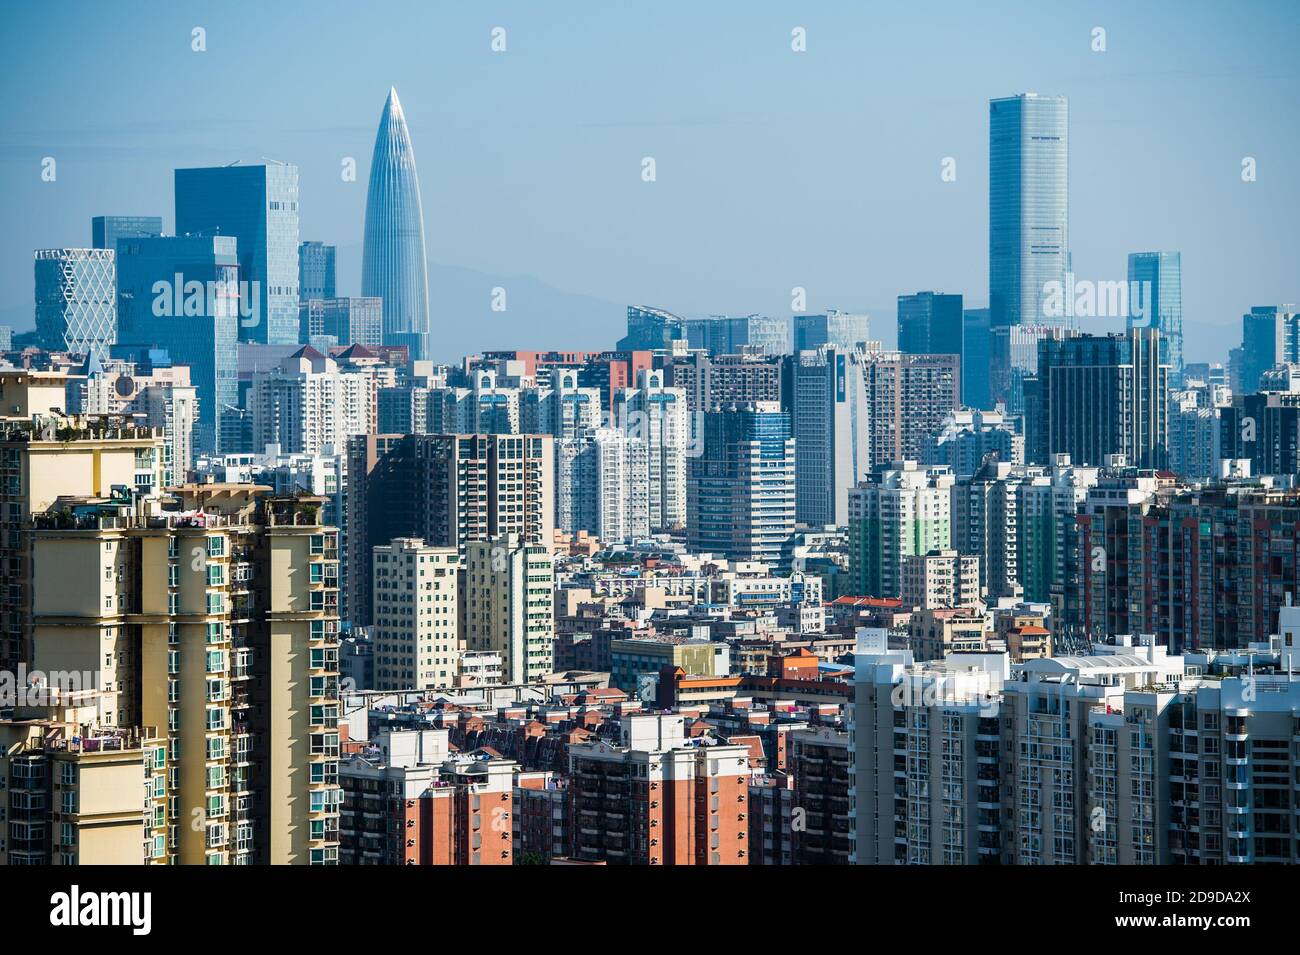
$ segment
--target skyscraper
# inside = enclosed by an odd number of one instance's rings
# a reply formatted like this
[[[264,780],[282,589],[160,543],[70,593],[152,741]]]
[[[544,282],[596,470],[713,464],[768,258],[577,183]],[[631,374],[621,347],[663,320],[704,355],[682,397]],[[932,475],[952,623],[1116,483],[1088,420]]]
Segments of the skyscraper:
[[[980,409],[991,409],[993,405],[990,393],[990,367],[992,342],[990,332],[990,309],[964,309],[963,348],[961,367],[961,381],[962,403],[969,408]]]
[[[162,221],[160,216],[97,216],[92,218],[92,248],[115,250],[117,239],[121,237],[144,236],[156,236],[162,233]]]
[[[1068,99],[1027,93],[990,101],[989,268],[990,322],[994,330],[1021,325],[1062,324],[1061,319],[1046,320],[1041,305],[1048,282],[1058,282],[1063,290],[1070,265],[1068,184]],[[1006,400],[1010,384],[1010,356],[1001,336],[995,336],[994,364],[993,393],[994,400]]]
[[[869,413],[865,351],[828,346],[799,351],[792,363],[792,420],[795,442],[796,518],[799,523],[815,527],[848,522],[848,490],[867,476],[871,468]],[[715,454],[714,449],[706,445],[706,454]]]
[[[1181,388],[1184,368],[1183,319],[1181,288],[1181,253],[1176,251],[1157,251],[1153,252],[1130,253],[1128,257],[1129,309],[1127,329],[1145,326],[1159,329],[1161,333],[1161,361],[1170,365],[1170,387]],[[1140,306],[1143,314],[1135,314],[1135,306]],[[1135,293],[1142,297],[1135,300]]]
[[[362,295],[383,298],[384,344],[408,345],[411,360],[429,358],[429,312],[427,265],[421,197],[410,134],[394,87],[386,101],[377,132],[370,173],[365,219],[362,270]]]
[[[117,312],[115,298],[115,253],[110,249],[47,249],[35,251],[34,270],[36,314],[36,327],[41,345],[44,349],[94,354],[101,358],[107,357],[109,348],[117,339]]]
[[[230,236],[236,237],[241,291],[239,334],[240,341],[277,344],[298,344],[299,251],[298,170],[293,164],[277,163],[267,165],[177,169],[175,173],[176,235],[195,234]]]

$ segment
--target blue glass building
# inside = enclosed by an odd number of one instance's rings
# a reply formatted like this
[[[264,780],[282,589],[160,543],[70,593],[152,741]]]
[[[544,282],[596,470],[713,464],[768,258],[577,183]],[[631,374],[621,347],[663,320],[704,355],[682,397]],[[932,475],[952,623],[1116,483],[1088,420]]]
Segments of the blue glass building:
[[[1162,362],[1170,365],[1170,387],[1181,387],[1184,368],[1183,329],[1183,315],[1181,293],[1181,253],[1176,251],[1130,253],[1128,257],[1129,309],[1126,328],[1153,327],[1161,331]],[[1140,301],[1135,299],[1135,292],[1141,296]],[[1139,308],[1144,314],[1136,314]]]
[[[115,249],[118,237],[145,236],[156,236],[162,233],[162,221],[160,216],[97,216],[92,218],[92,247],[99,249]]]
[[[1019,405],[1018,397],[1010,394],[1013,379],[1007,336],[998,330],[1023,325],[1063,326],[1071,322],[1066,316],[1046,316],[1043,304],[1048,283],[1057,282],[1063,291],[1070,266],[1069,238],[1068,99],[1028,93],[990,101],[989,212],[989,298],[994,347],[991,389],[993,400]]]
[[[928,291],[898,296],[898,348],[904,354],[948,354],[963,355],[964,321],[961,295],[941,294]]]
[[[704,318],[686,320],[685,325],[689,347],[693,349],[704,349],[713,357],[739,354],[743,346],[758,348],[765,355],[782,355],[790,352],[790,324],[787,319],[756,315],[737,317],[717,315]]]
[[[242,297],[239,331],[241,341],[276,344],[298,343],[299,262],[298,168],[291,164],[273,164],[182,169],[175,170],[176,234],[227,236],[237,238]]]
[[[824,346],[830,346],[842,351],[851,351],[855,345],[870,341],[870,320],[867,314],[853,314],[832,310],[823,314],[795,316],[794,335],[794,352],[812,350]]]
[[[990,390],[990,368],[992,343],[990,333],[990,309],[964,309],[963,349],[961,367],[961,380],[962,402],[964,406],[979,409],[989,409],[993,407]]]
[[[305,302],[312,299],[332,299],[336,297],[336,246],[314,241],[304,241],[299,245],[299,302]]]
[[[238,298],[239,264],[237,241],[233,236],[186,236],[121,238],[118,243],[118,341],[123,346],[145,346],[165,350],[176,365],[188,365],[199,403],[195,447],[198,453],[220,452],[220,420],[225,410],[238,405]]]
[[[370,173],[365,219],[362,272],[362,295],[382,298],[384,344],[407,346],[412,360],[429,358],[429,313],[427,266],[421,197],[411,138],[395,89],[390,89],[377,132]]]

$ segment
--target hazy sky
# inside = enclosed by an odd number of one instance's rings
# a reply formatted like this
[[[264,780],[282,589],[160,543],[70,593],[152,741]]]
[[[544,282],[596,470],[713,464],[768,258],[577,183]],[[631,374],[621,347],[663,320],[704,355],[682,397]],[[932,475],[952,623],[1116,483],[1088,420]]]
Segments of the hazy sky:
[[[429,256],[433,264],[534,278],[559,290],[618,303],[647,302],[685,313],[789,313],[791,287],[806,287],[810,310],[867,308],[881,337],[892,338],[896,295],[923,289],[964,293],[969,307],[987,302],[987,100],[1027,90],[1069,96],[1071,135],[1071,247],[1080,279],[1123,280],[1130,250],[1181,249],[1188,360],[1220,359],[1240,338],[1240,316],[1250,305],[1300,300],[1295,232],[1300,201],[1300,19],[1294,2],[942,3],[621,3],[223,2],[82,2],[6,5],[0,16],[4,110],[0,134],[0,320],[31,326],[33,248],[89,245],[91,215],[160,213],[172,230],[172,168],[272,157],[300,166],[302,237],[340,245],[340,293],[356,295],[369,153],[387,89],[397,86],[411,130],[421,180]],[[622,331],[623,315],[612,307],[605,341],[569,340],[563,314],[549,315],[554,347],[607,347]],[[957,181],[940,181],[943,157],[957,160]],[[434,327],[463,324],[471,317],[434,313]],[[491,51],[491,29],[505,28],[507,52]],[[794,27],[807,30],[807,52],[790,50]],[[1243,183],[1240,163],[1256,159],[1258,181]],[[57,160],[57,181],[40,180],[45,156]],[[357,181],[340,178],[343,158],[356,157]],[[657,182],[642,182],[641,161],[656,160]],[[194,27],[206,30],[206,53],[190,49]],[[1106,52],[1090,49],[1096,26],[1106,28]]]

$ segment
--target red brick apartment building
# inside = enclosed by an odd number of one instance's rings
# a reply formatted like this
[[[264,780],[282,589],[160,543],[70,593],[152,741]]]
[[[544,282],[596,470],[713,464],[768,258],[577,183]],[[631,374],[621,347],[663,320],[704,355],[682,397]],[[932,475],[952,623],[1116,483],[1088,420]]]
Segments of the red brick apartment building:
[[[685,714],[630,714],[622,717],[620,742],[599,741],[570,746],[570,792],[572,819],[571,856],[576,860],[645,865],[748,865],[748,785],[751,772],[748,746],[715,743],[688,735]]]

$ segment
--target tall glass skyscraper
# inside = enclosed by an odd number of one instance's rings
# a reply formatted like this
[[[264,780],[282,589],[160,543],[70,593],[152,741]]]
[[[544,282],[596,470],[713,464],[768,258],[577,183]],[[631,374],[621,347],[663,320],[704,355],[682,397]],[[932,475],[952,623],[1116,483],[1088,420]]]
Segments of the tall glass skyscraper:
[[[101,359],[107,357],[109,348],[116,341],[117,321],[115,297],[115,253],[109,249],[48,249],[35,251],[34,267],[36,328],[41,347],[51,350],[65,350],[81,354],[92,353]]]
[[[1071,319],[1046,316],[1042,305],[1048,282],[1058,282],[1063,293],[1070,268],[1068,183],[1068,99],[1028,93],[990,101],[989,264],[990,323],[993,334],[992,399],[1018,405],[1018,398],[1010,394],[1012,376],[1007,336],[998,330],[1023,325],[1067,325]]]
[[[1170,365],[1170,387],[1181,388],[1184,368],[1183,333],[1183,318],[1181,294],[1181,253],[1176,251],[1130,253],[1128,257],[1129,309],[1126,328],[1143,327],[1159,328],[1161,335],[1161,362]],[[1139,305],[1144,315],[1134,314]],[[1135,293],[1142,296],[1141,301],[1135,301]]]
[[[280,164],[179,169],[174,173],[176,234],[232,236],[237,239],[242,301],[239,328],[240,341],[290,345],[298,342],[299,223],[298,204],[298,168],[292,164]]]
[[[118,286],[119,342],[125,345],[152,346],[165,349],[175,364],[189,366],[199,405],[194,448],[201,453],[219,452],[220,417],[238,404],[238,300],[239,260],[236,238],[225,236],[176,236],[120,238],[118,245]]]
[[[429,358],[429,332],[430,328],[427,267],[421,196],[411,139],[395,89],[390,89],[377,133],[371,165],[365,219],[362,271],[362,295],[383,298],[384,344],[407,345],[412,360]]]
[[[99,249],[116,249],[116,241],[120,237],[160,235],[162,231],[162,221],[160,216],[97,216],[92,218],[92,247]]]

